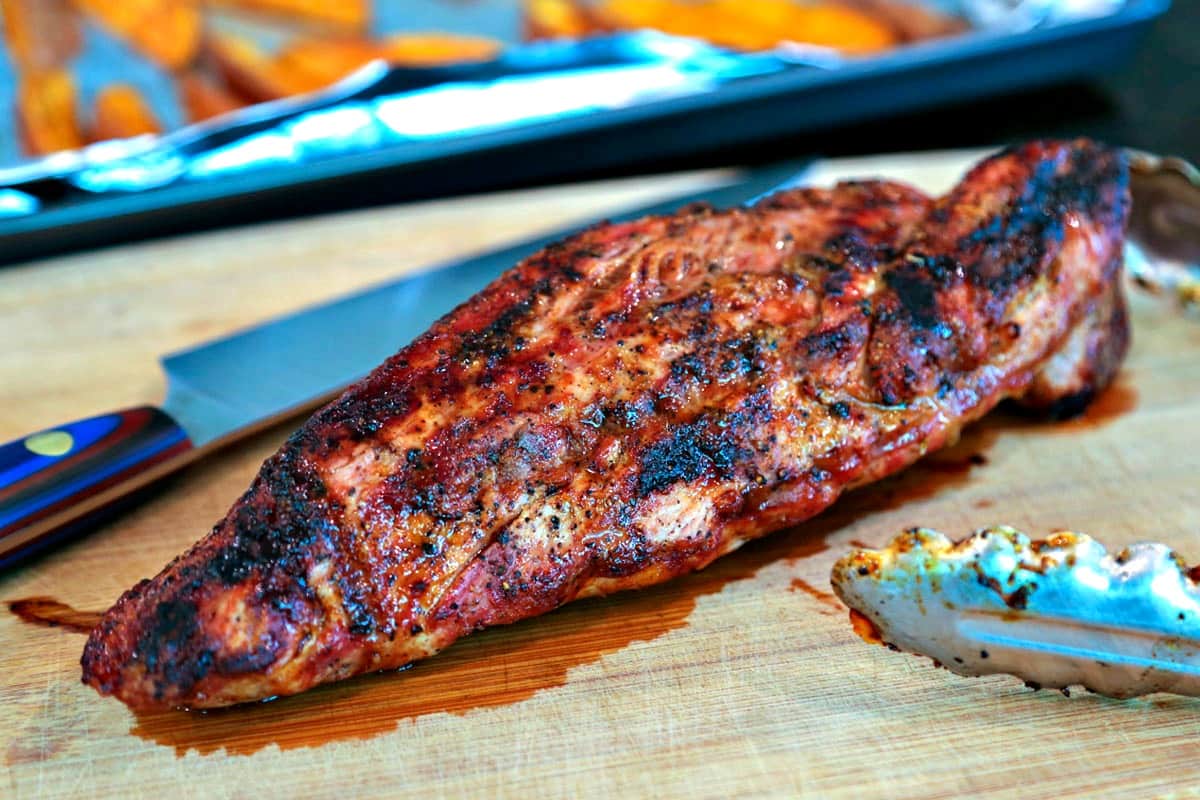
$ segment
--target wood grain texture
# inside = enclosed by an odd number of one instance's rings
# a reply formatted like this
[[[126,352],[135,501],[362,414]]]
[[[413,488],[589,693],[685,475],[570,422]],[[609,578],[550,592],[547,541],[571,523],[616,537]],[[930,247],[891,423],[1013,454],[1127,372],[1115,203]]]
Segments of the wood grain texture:
[[[185,796],[240,797],[385,795],[583,797],[627,796],[1002,797],[1116,797],[1183,795],[1200,789],[1200,702],[1163,696],[1128,702],[1031,692],[1012,679],[962,680],[915,658],[864,645],[827,595],[829,566],[855,541],[878,545],[903,527],[922,523],[953,534],[1001,521],[1038,535],[1060,526],[1086,531],[1112,546],[1147,537],[1172,543],[1194,563],[1200,560],[1200,326],[1139,295],[1133,299],[1135,344],[1119,385],[1082,421],[1054,425],[998,414],[970,431],[954,449],[894,480],[849,496],[813,523],[750,545],[698,574],[647,591],[577,604],[545,617],[470,638],[408,672],[363,678],[285,701],[206,716],[171,714],[141,719],[79,684],[80,635],[31,626],[0,610],[0,795],[8,797]],[[0,272],[0,441],[94,412],[162,398],[156,355],[431,262],[696,185],[708,176],[688,175],[406,206],[219,232],[45,261]],[[0,578],[0,600],[49,595],[83,610],[104,608],[137,579],[151,575],[220,517],[295,421],[193,466],[169,481],[152,500],[89,538]],[[838,165],[848,173],[884,172],[940,190],[958,166],[907,160]]]

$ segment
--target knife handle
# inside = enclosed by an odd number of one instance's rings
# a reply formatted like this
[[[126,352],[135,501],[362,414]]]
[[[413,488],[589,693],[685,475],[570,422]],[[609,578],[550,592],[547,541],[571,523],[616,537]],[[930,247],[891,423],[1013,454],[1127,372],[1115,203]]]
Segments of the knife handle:
[[[72,535],[82,533],[119,506],[119,502],[179,465],[170,463],[194,447],[185,432],[169,415],[157,408],[145,406],[81,420],[0,445],[0,569]]]

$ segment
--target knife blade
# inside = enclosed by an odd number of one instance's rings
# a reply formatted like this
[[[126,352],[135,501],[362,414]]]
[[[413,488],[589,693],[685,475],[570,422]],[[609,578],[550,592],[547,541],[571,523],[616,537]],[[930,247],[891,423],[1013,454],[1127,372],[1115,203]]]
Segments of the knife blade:
[[[94,527],[134,499],[136,493],[201,456],[296,413],[315,407],[386,359],[522,258],[578,230],[576,226],[415,274],[161,358],[168,389],[161,407],[145,406],[97,416],[41,431],[0,446],[0,570]],[[613,215],[614,221],[673,211],[682,205],[703,201],[722,207],[742,204],[801,179],[807,163],[789,162],[747,170],[731,182]]]

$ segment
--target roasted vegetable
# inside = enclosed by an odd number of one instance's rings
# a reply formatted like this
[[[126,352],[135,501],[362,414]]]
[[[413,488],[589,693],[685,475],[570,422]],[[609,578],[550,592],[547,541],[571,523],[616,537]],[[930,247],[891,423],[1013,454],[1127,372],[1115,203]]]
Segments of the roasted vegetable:
[[[5,40],[10,57],[19,68],[25,71],[43,71],[63,66],[80,51],[82,39],[79,21],[66,0],[0,0],[0,8]]]
[[[65,69],[29,73],[21,79],[18,89],[16,115],[27,153],[31,155],[45,155],[62,150],[78,149],[86,143],[79,124],[77,109],[77,89],[73,78]]]
[[[97,141],[109,139],[128,138],[145,134],[161,133],[162,128],[143,96],[136,88],[128,84],[118,83],[108,85],[97,94],[95,101],[95,109],[91,138]]]
[[[217,71],[233,91],[250,102],[269,101],[312,90],[311,83],[301,74],[279,68],[275,60],[250,40],[241,37],[214,34],[208,37],[205,44],[206,52]]]
[[[494,39],[437,32],[395,34],[382,40],[381,46],[384,59],[393,64],[409,66],[430,66],[475,61],[485,61],[496,56],[501,49],[501,44]]]
[[[369,0],[203,0],[209,5],[274,15],[291,22],[298,22],[325,27],[331,27],[353,31],[364,31],[371,21],[371,4]]]
[[[198,51],[202,30],[202,18],[195,0],[71,0],[74,5],[112,33],[128,42],[141,53],[167,69],[179,69],[190,63]]]
[[[178,76],[179,97],[190,122],[199,122],[234,110],[245,105],[217,82],[200,72],[193,70]]]
[[[603,26],[614,29],[650,28],[672,34],[703,39],[719,45],[749,51],[770,49],[786,42],[816,45],[836,49],[849,54],[871,53],[893,46],[898,40],[891,28],[868,15],[848,7],[831,3],[805,4],[787,0],[701,0],[695,3],[684,0],[604,0],[595,7],[594,15]]]
[[[350,39],[302,39],[285,46],[274,59],[274,72],[286,75],[289,82],[305,91],[320,89],[341,79],[375,59],[403,66],[428,66],[489,59],[500,50],[500,43],[492,39],[436,33],[395,35],[382,40]]]
[[[492,59],[502,50],[499,40],[436,31],[368,36],[372,15],[371,0],[331,3],[303,0],[0,0],[7,49],[19,72],[42,77],[26,78],[17,113],[32,130],[26,137],[28,148],[39,153],[57,139],[77,144],[79,125],[55,132],[46,129],[44,112],[63,107],[63,80],[50,74],[69,63],[82,47],[82,17],[92,21],[177,77],[179,99],[189,121],[203,120],[251,103],[276,100],[329,87],[375,59],[412,68]],[[958,28],[944,15],[909,8],[902,0],[691,0],[524,0],[527,37],[581,37],[592,33],[644,28],[704,39],[735,50],[763,50],[789,43],[821,46],[854,55],[872,53],[910,39],[942,34]],[[159,124],[128,86],[112,96],[98,97],[92,137],[123,136],[158,130]],[[263,15],[271,21],[288,23],[287,36],[277,50],[243,34],[225,13],[208,29],[205,15],[208,7]],[[42,81],[49,81],[56,93],[43,101],[32,99]]]
[[[575,0],[526,0],[524,7],[526,35],[529,39],[552,38],[579,38],[595,31],[595,24]]]

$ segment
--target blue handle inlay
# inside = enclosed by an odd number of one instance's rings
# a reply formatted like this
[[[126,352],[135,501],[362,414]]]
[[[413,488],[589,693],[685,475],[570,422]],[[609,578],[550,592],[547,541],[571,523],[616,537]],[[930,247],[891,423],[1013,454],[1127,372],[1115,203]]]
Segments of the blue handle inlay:
[[[90,418],[45,431],[0,446],[0,568],[72,533],[82,532],[122,498],[145,483],[144,470],[175,458],[192,447],[185,431],[164,412],[154,408],[143,407]],[[95,510],[78,511],[82,502],[91,500]]]
[[[8,486],[50,466],[78,451],[91,446],[121,425],[121,415],[111,414],[78,421],[72,424],[55,428],[0,446],[0,487]],[[73,440],[71,450],[60,456],[44,456],[31,451],[26,444],[29,440],[52,431],[59,431],[70,435]]]

